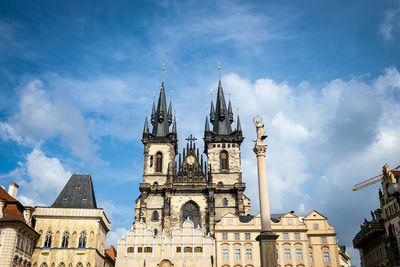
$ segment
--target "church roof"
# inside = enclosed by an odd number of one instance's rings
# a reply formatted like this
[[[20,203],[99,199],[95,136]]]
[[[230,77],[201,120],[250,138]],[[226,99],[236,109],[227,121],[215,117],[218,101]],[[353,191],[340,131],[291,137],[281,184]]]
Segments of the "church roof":
[[[51,207],[56,208],[85,208],[96,209],[97,207],[93,186],[92,181],[91,175],[87,174],[73,174]]]

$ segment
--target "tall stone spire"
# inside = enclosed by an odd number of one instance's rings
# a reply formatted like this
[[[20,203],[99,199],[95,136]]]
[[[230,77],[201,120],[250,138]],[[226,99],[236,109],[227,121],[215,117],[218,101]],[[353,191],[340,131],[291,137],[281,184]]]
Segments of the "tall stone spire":
[[[164,82],[162,82],[157,106],[157,110],[155,112],[153,121],[153,113],[152,116],[152,123],[153,125],[152,134],[157,137],[163,137],[169,134],[169,125],[170,125],[168,116],[167,109],[165,93]],[[171,123],[172,121],[172,116],[171,118]]]
[[[213,123],[214,123],[215,117],[215,112],[213,100],[211,100],[210,115],[210,122]]]
[[[173,122],[172,133],[178,134],[177,133],[176,118],[176,112],[174,109],[174,115]],[[171,102],[170,104],[170,109],[171,107]]]
[[[215,119],[213,123],[213,132],[214,132],[219,135],[228,135],[232,132],[231,127],[231,123],[229,119],[228,109],[227,109],[223,91],[221,81],[219,81],[216,105],[215,115]]]
[[[168,111],[168,124],[171,125],[172,121],[172,116],[173,118],[172,113],[172,100],[170,100]]]

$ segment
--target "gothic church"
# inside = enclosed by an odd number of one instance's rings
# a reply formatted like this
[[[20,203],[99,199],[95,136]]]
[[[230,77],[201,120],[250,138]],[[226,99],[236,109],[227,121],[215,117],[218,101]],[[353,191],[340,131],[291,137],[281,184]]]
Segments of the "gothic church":
[[[215,224],[224,214],[246,215],[250,214],[250,200],[244,195],[245,185],[242,181],[241,158],[240,147],[243,139],[239,116],[236,121],[236,129],[232,131],[233,116],[232,107],[230,99],[227,107],[221,82],[219,80],[216,106],[211,100],[210,117],[206,116],[204,135],[204,157],[195,144],[196,139],[191,136],[187,140],[187,144],[182,153],[178,153],[176,117],[172,115],[172,103],[167,107],[164,83],[162,83],[157,105],[153,102],[152,111],[150,121],[153,128],[150,132],[147,115],[145,122],[142,141],[144,146],[144,161],[143,182],[139,187],[141,194],[136,201],[134,226],[139,222],[145,222],[147,227],[153,230],[155,235],[161,231],[171,235],[172,229],[183,226],[185,220],[190,219],[193,223],[195,228],[202,228],[213,237]],[[209,120],[212,126],[210,130]]]

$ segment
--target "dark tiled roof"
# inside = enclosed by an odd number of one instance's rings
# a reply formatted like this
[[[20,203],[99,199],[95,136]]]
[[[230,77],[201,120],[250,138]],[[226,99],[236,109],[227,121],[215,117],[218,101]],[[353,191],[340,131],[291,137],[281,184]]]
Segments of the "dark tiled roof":
[[[58,208],[87,208],[96,209],[97,207],[91,176],[89,174],[85,175],[81,174],[73,174],[61,192],[56,200],[51,207]]]
[[[254,217],[255,216],[249,215],[245,216],[239,216],[239,221],[242,223],[247,223],[251,221]]]

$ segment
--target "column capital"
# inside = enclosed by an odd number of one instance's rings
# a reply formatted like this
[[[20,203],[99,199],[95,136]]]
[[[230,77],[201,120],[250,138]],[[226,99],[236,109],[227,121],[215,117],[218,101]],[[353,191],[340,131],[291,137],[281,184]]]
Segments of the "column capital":
[[[266,150],[267,149],[267,145],[255,145],[255,148],[254,146],[253,150],[255,153],[257,157],[262,156],[266,157],[265,156]]]

